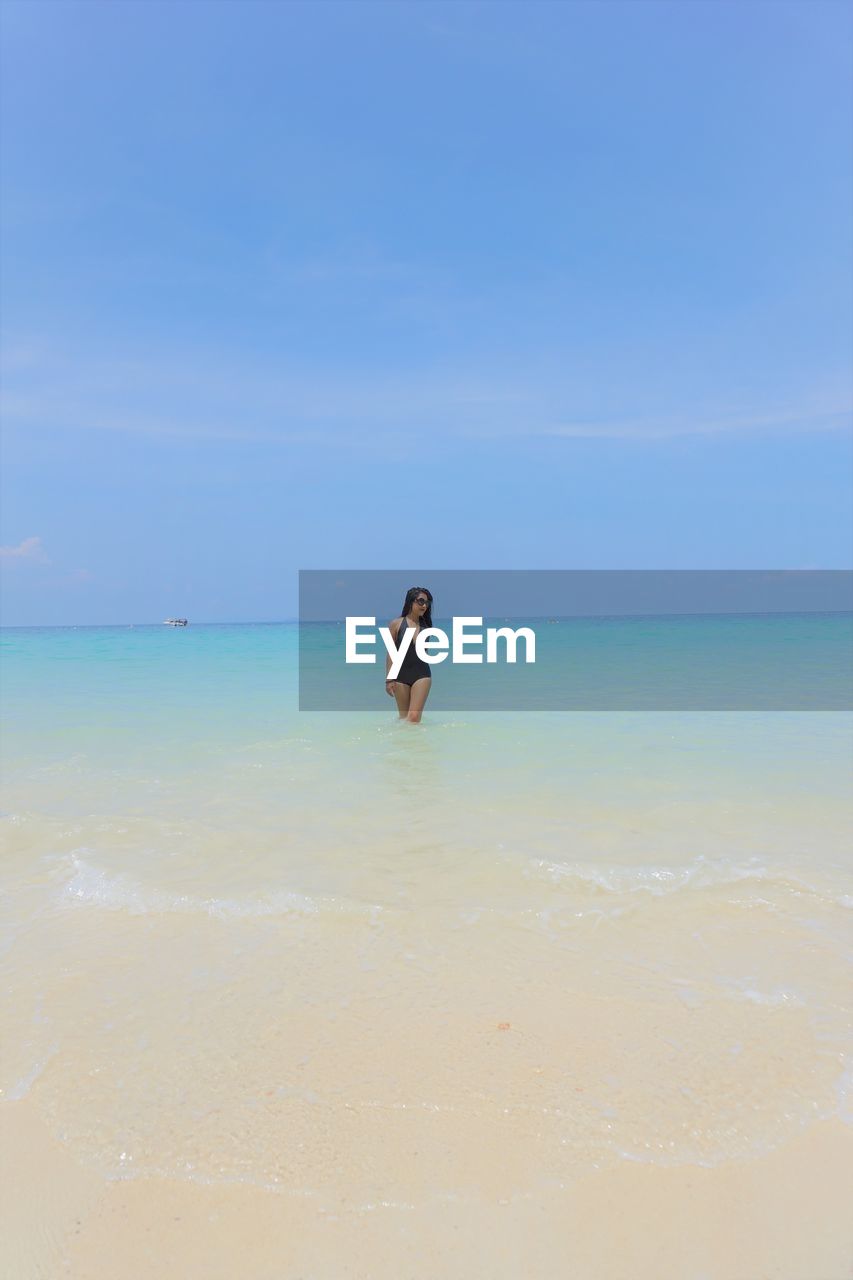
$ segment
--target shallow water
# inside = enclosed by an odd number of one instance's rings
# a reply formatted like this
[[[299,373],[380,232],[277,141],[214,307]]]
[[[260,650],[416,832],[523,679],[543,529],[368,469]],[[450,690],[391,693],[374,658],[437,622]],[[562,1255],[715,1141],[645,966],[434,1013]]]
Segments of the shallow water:
[[[769,1152],[823,1118],[853,1120],[850,987],[852,878],[849,768],[853,758],[853,716],[847,713],[453,713],[429,708],[422,726],[398,724],[390,698],[386,713],[297,713],[295,628],[283,627],[37,629],[4,633],[3,967],[0,1085],[6,1100],[30,1099],[79,1160],[111,1180],[153,1174],[211,1183],[241,1181],[304,1199],[317,1211],[535,1197],[623,1161],[710,1168]]]

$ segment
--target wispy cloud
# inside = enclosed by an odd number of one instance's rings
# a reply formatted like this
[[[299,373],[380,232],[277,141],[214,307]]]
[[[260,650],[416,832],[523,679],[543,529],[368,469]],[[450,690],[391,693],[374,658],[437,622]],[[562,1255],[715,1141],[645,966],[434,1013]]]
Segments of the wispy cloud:
[[[72,587],[84,585],[95,580],[95,576],[90,570],[83,568],[68,569],[57,563],[47,554],[40,536],[32,536],[24,539],[16,546],[0,546],[0,563],[5,567],[28,566],[32,568],[50,566],[55,572],[38,573],[39,590],[55,587]]]
[[[616,400],[593,417],[583,410],[596,396],[594,387],[573,381],[570,372],[532,375],[487,367],[416,369],[386,375],[350,367],[276,368],[273,362],[246,358],[219,359],[197,352],[138,355],[67,350],[43,341],[18,341],[5,368],[2,410],[6,425],[59,431],[128,433],[155,440],[212,441],[282,445],[351,444],[363,450],[428,431],[431,439],[451,436],[479,440],[553,438],[653,442],[677,437],[840,432],[851,429],[853,411],[844,386],[826,386],[779,403],[759,403],[757,395],[738,404],[700,404],[695,396],[685,411],[620,415]],[[575,401],[577,413],[565,407]],[[621,398],[631,399],[630,387]]]
[[[0,546],[0,560],[9,563],[51,564],[52,562],[44,550],[40,536],[32,536],[23,540],[16,546]]]
[[[296,258],[275,252],[269,254],[265,263],[267,278],[279,284],[346,286],[368,283],[385,283],[402,284],[412,287],[421,284],[422,273],[416,264],[384,255],[374,246],[367,245],[342,253],[302,257]]]
[[[800,409],[766,413],[671,417],[615,421],[563,423],[544,428],[538,434],[569,438],[593,438],[635,440],[659,440],[683,436],[695,436],[774,431],[833,432],[849,430],[853,424],[853,406],[844,408],[822,408],[804,404]]]

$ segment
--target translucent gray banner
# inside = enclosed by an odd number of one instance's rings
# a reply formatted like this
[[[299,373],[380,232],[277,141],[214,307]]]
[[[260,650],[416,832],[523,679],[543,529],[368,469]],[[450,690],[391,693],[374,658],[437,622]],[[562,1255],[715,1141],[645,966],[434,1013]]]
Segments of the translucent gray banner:
[[[299,705],[301,710],[389,710],[385,687],[386,648],[379,630],[401,615],[408,588],[425,586],[433,597],[432,626],[446,633],[448,653],[443,661],[431,663],[430,710],[853,710],[853,571],[659,570],[302,570],[299,575]],[[511,664],[505,637],[496,639],[489,662],[488,630],[525,630]],[[453,652],[454,626],[463,617],[472,641]],[[361,641],[352,651],[375,662],[347,663],[347,639],[357,630]],[[480,654],[482,662],[455,662],[452,658]]]

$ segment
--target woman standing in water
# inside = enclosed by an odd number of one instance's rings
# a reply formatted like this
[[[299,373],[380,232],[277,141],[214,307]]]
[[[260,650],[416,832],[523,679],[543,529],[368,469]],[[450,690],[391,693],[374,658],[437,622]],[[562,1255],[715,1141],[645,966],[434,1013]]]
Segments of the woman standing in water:
[[[396,680],[388,679],[391,662],[390,654],[386,656],[386,692],[396,700],[400,718],[412,723],[419,723],[431,686],[431,666],[416,655],[415,643],[420,631],[432,627],[431,607],[434,599],[428,589],[421,587],[413,587],[407,592],[401,616],[391,621],[388,625],[397,648],[405,637],[405,628],[414,628],[415,632]]]

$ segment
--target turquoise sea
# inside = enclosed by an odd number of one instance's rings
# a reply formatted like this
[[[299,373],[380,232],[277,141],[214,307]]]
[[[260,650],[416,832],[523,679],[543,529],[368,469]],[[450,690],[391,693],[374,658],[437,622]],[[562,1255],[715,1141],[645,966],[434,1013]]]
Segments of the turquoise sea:
[[[431,666],[433,685],[430,695],[432,707],[472,710],[651,711],[853,710],[853,612],[647,615],[563,618],[529,617],[469,619],[467,656],[480,658],[479,663],[443,660]],[[305,710],[367,710],[381,705],[385,646],[372,627],[363,627],[360,654],[380,662],[346,663],[346,633],[343,621],[303,623],[299,628],[299,707]],[[519,634],[508,663],[506,639],[495,639],[494,661],[488,662],[486,639],[490,631],[500,638],[501,631]],[[448,656],[454,644],[452,620],[433,622],[445,634]]]

